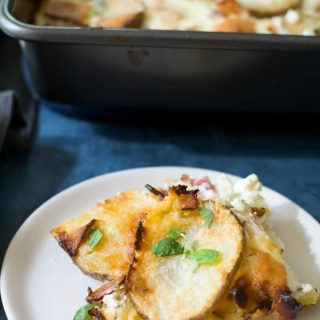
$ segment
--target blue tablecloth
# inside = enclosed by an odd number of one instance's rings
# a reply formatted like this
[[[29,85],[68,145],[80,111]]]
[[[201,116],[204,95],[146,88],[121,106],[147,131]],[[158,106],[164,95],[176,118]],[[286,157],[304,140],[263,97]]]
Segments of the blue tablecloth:
[[[1,219],[0,246],[2,258],[11,238],[22,223],[39,205],[60,191],[76,183],[94,176],[118,170],[136,167],[167,165],[192,166],[224,171],[236,175],[245,176],[253,172],[257,173],[265,185],[278,191],[296,202],[320,220],[319,200],[320,196],[320,136],[319,119],[308,117],[271,116],[259,115],[252,117],[246,114],[240,115],[219,115],[215,114],[199,115],[185,119],[182,115],[173,118],[170,114],[158,119],[153,116],[101,122],[75,119],[56,112],[42,104],[39,115],[38,128],[33,147],[29,152],[6,151],[0,155],[0,197]],[[0,320],[6,319],[2,310]]]

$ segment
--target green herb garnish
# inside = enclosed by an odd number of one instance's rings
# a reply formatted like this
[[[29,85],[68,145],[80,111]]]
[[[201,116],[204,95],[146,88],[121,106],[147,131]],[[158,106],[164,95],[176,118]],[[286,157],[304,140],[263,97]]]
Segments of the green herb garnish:
[[[186,257],[196,262],[197,267],[203,264],[212,264],[218,262],[220,255],[219,251],[218,251],[211,249],[198,249],[200,250],[193,251],[187,254]]]
[[[213,211],[207,208],[203,207],[198,207],[200,214],[204,221],[207,227],[210,228],[213,222],[214,215]]]
[[[93,248],[99,243],[103,236],[103,233],[101,229],[99,228],[92,228],[89,232],[87,239],[87,244],[92,248]]]
[[[182,254],[184,251],[184,247],[178,242],[173,238],[169,237],[168,237],[161,240],[154,245],[151,249],[151,251],[157,255],[159,257],[169,256],[174,255]]]
[[[196,265],[194,271],[196,271],[200,265],[205,264],[210,264],[218,262],[221,256],[219,252],[215,250],[211,249],[198,249],[199,243],[197,240],[193,241],[190,245],[185,247],[180,244],[176,239],[184,236],[183,232],[177,229],[171,228],[168,232],[168,236],[155,244],[150,250],[159,257],[163,257],[182,254],[187,258],[193,260]],[[211,212],[211,224],[213,219],[213,213],[210,209],[200,208],[207,210]]]
[[[184,237],[184,233],[181,231],[177,229],[172,228],[170,229],[169,229],[168,233],[168,237],[175,239],[178,239]]]
[[[93,304],[88,304],[84,306],[79,309],[78,310],[73,318],[73,320],[92,320],[92,317],[87,312],[95,307],[100,306],[100,303],[91,303]]]

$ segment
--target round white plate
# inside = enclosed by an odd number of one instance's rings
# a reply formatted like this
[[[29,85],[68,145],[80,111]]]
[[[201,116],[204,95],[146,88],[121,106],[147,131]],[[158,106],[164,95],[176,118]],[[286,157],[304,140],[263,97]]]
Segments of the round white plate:
[[[214,181],[219,172],[201,169],[177,167],[155,167],[149,168],[135,169],[108,174],[82,182],[60,193],[45,203],[29,217],[15,235],[8,249],[2,266],[1,283],[1,292],[4,308],[9,320],[72,320],[75,312],[79,307],[85,304],[84,298],[88,286],[96,287],[98,282],[83,274],[76,266],[72,264],[70,259],[49,234],[50,229],[68,218],[80,214],[83,210],[93,207],[99,201],[109,197],[122,190],[134,187],[141,188],[147,183],[154,185],[162,185],[165,178],[178,178],[184,173],[198,178],[207,175]],[[301,281],[314,284],[320,290],[320,225],[309,214],[285,197],[265,187],[263,193],[272,210],[272,221],[275,230],[286,245],[286,259],[298,275]],[[320,303],[315,307],[303,311],[299,319],[308,320],[320,320]],[[230,176],[233,180],[238,178]]]

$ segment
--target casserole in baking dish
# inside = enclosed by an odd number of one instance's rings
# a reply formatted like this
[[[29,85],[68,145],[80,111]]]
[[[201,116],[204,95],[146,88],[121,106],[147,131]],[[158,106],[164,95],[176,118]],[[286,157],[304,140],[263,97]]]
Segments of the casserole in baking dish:
[[[88,28],[69,26],[37,26],[33,23],[40,3],[36,0],[3,0],[0,6],[0,24],[4,31],[13,37],[19,39],[35,90],[41,97],[70,113],[85,116],[107,116],[112,112],[124,112],[142,110],[172,110],[257,111],[288,111],[319,112],[320,92],[318,88],[320,81],[320,37],[314,36],[268,35],[262,34],[153,30],[130,28]]]
[[[125,27],[163,30],[204,31],[229,32],[242,32],[303,35],[316,35],[320,33],[320,0],[194,0],[63,0],[44,0],[39,7],[36,17],[36,23],[40,25],[85,26],[92,27],[121,28]]]

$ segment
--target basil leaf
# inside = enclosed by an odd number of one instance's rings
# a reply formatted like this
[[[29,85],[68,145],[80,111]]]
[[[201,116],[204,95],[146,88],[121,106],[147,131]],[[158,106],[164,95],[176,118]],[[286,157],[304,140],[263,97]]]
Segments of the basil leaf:
[[[208,228],[210,228],[213,222],[214,215],[213,211],[204,207],[198,207],[200,214]]]
[[[87,244],[92,248],[93,248],[99,243],[103,236],[103,233],[100,228],[92,228],[89,232],[87,239]]]
[[[169,237],[161,240],[154,245],[150,250],[158,256],[161,257],[174,255],[181,254],[184,252],[184,247],[174,239]]]
[[[219,251],[211,249],[200,249],[196,251],[194,251],[192,252],[187,255],[187,258],[191,259],[196,262],[197,266],[201,265],[202,264],[211,264],[215,263],[219,260],[220,256],[220,255]]]
[[[180,239],[178,238],[184,237],[184,233],[181,231],[177,229],[172,228],[170,229],[169,229],[168,233],[168,237],[175,239]]]
[[[92,320],[92,318],[88,313],[88,311],[97,306],[100,306],[100,303],[91,303],[93,304],[88,304],[84,306],[79,309],[78,310],[73,318],[73,320]]]

